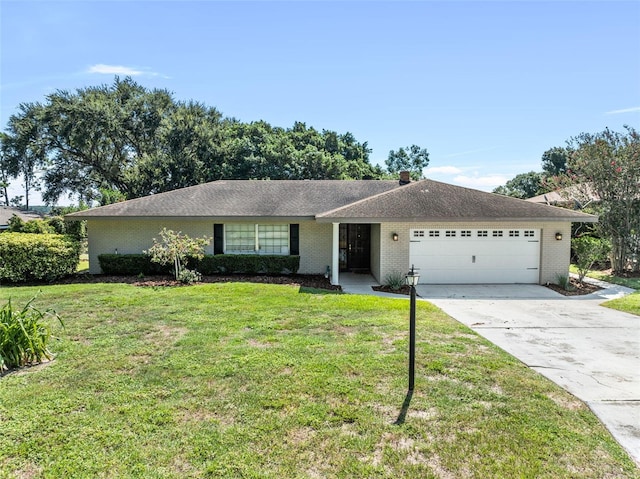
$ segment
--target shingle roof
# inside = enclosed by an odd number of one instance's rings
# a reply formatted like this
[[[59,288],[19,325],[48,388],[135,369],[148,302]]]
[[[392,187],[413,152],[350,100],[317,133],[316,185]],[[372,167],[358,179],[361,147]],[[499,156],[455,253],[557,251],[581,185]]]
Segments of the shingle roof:
[[[6,229],[9,221],[13,215],[17,215],[25,221],[36,219],[40,219],[42,217],[36,213],[23,211],[16,208],[6,206],[2,206],[0,209],[0,229]]]
[[[537,220],[550,221],[570,221],[593,222],[598,221],[596,216],[561,208],[537,204],[514,198],[485,192],[430,180],[421,180],[397,189],[364,199],[349,205],[316,215],[319,221],[327,221],[346,220],[363,222],[385,220],[408,221],[531,221]]]
[[[399,187],[398,181],[360,180],[227,180],[222,180],[162,193],[74,213],[68,216],[78,218],[113,217],[308,217],[312,218],[317,214],[350,204],[359,200]]]
[[[535,220],[596,222],[598,217],[566,209],[537,204],[517,199],[425,179],[402,186],[396,181],[362,180],[274,180],[270,181],[250,180],[222,180],[96,208],[67,215],[78,219],[87,218],[126,217],[249,218],[263,217],[278,218],[315,218],[319,221],[360,222],[399,221],[528,221]]]

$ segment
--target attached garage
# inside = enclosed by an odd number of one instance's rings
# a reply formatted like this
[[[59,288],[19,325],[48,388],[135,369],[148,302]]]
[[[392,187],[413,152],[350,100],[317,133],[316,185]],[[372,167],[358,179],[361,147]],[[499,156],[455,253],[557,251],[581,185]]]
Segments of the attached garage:
[[[410,263],[420,270],[420,283],[429,284],[463,284],[540,283],[540,229],[472,229],[460,228],[458,229],[411,229],[410,234]]]

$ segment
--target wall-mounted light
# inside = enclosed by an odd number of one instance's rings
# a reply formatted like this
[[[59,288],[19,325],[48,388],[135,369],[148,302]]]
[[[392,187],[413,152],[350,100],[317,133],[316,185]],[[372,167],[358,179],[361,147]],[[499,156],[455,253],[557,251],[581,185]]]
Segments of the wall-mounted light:
[[[559,241],[562,240],[562,234],[561,232],[557,232],[555,235],[555,239]]]
[[[398,241],[399,237],[397,233],[393,233],[392,236],[393,241]]]

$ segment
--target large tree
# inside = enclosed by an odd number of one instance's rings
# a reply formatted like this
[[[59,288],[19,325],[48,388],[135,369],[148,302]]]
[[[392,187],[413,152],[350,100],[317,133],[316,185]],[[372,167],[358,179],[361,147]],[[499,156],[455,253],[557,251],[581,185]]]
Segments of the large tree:
[[[571,152],[568,148],[558,147],[554,147],[544,152],[541,159],[542,161],[542,168],[544,176],[551,177],[564,174],[567,168],[567,162],[570,156]]]
[[[512,179],[506,182],[505,186],[500,186],[494,189],[493,193],[524,199],[533,197],[544,192],[541,189],[543,174],[532,171],[531,172],[519,174]]]
[[[21,165],[44,164],[44,200],[54,204],[62,194],[76,195],[82,202],[105,201],[104,192],[117,192],[128,199],[220,179],[357,179],[382,177],[383,171],[369,163],[367,143],[358,143],[351,133],[341,134],[326,130],[320,131],[297,122],[291,129],[274,127],[263,121],[243,123],[233,119],[226,119],[215,109],[196,102],[177,102],[167,90],[148,90],[128,78],[121,80],[117,77],[113,84],[79,89],[75,92],[57,91],[49,96],[43,104],[22,104],[18,114],[14,115],[7,134],[14,153],[11,158],[20,159]]]
[[[626,132],[615,132],[608,129],[596,134],[583,133],[569,140],[568,144],[573,152],[568,162],[568,175],[579,189],[583,189],[585,195],[595,194],[599,200],[596,205],[602,232],[611,240],[612,250],[612,267],[617,272],[622,272],[629,268],[640,271],[640,171],[640,136],[636,130],[626,126]]]
[[[23,183],[25,206],[28,211],[30,192],[39,189],[40,181],[38,173],[40,169],[45,168],[48,162],[48,152],[43,133],[44,117],[44,108],[38,103],[20,104],[18,114],[12,115],[8,121],[7,130],[2,139],[2,158],[4,174],[14,179],[20,177]],[[5,178],[4,184],[8,183]]]
[[[9,138],[7,134],[0,132],[0,194],[4,199],[4,205],[9,206],[8,188],[10,184],[10,178],[8,160],[8,155],[5,153],[6,143]]]
[[[395,174],[402,171],[409,171],[412,179],[417,180],[422,178],[424,169],[428,166],[429,160],[429,155],[426,149],[415,145],[404,148],[400,147],[397,151],[391,150],[386,161],[388,173]]]

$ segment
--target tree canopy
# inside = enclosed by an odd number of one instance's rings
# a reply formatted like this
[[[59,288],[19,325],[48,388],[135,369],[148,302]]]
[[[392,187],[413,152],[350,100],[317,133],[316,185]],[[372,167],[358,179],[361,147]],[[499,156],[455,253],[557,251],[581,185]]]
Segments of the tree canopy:
[[[610,238],[612,250],[612,266],[614,271],[622,272],[628,269],[640,271],[640,136],[636,130],[626,126],[626,132],[615,132],[608,129],[595,134],[583,133],[571,139],[569,144],[573,151],[567,163],[567,177],[578,189],[582,189],[585,195],[595,194],[599,200],[592,205],[599,215],[599,223],[603,236]]]
[[[118,199],[129,199],[220,179],[373,179],[382,177],[386,171],[369,163],[370,149],[366,142],[358,142],[352,134],[325,130],[319,131],[298,121],[289,129],[272,126],[264,121],[245,123],[224,116],[216,109],[194,101],[176,101],[168,90],[146,89],[129,78],[116,78],[112,84],[78,89],[74,92],[59,90],[47,96],[44,103],[21,103],[18,112],[10,117],[7,128],[1,139],[0,179],[4,182],[19,175],[24,179],[26,195],[42,180],[43,198],[48,203],[54,203],[63,195],[76,195],[81,202],[109,202]]]
[[[546,192],[542,189],[543,175],[537,172],[531,171],[531,172],[519,174],[512,179],[506,182],[504,186],[497,187],[493,192],[501,195],[510,196],[522,199],[530,198]]]
[[[429,160],[429,155],[426,149],[415,145],[404,148],[400,147],[397,151],[391,150],[389,153],[388,158],[385,162],[389,173],[394,174],[403,171],[409,171],[412,179],[417,180],[423,177],[423,170],[428,166]]]

